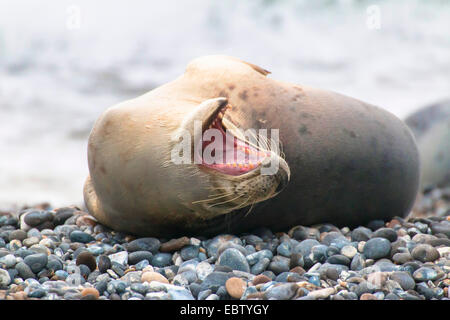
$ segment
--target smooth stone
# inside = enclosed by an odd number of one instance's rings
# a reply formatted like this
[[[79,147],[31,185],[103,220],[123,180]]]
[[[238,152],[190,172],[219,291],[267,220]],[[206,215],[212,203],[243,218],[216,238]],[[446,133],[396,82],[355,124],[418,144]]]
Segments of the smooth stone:
[[[341,254],[345,256],[350,259],[354,259],[352,258],[357,254],[357,250],[354,246],[350,245],[346,245],[348,246],[344,246],[341,250]]]
[[[318,262],[322,263],[325,262],[328,257],[328,253],[327,255],[328,250],[328,246],[322,245],[316,245],[311,248],[311,252],[310,257],[311,258],[313,262],[317,263]],[[303,261],[303,265],[299,265],[303,267],[304,263]],[[291,255],[291,259],[292,261],[292,257]]]
[[[450,238],[450,221],[443,221],[439,223],[432,223],[430,227],[433,234],[443,234],[448,238]]]
[[[259,274],[265,271],[267,267],[268,267],[270,263],[270,259],[266,258],[262,258],[262,259],[252,266],[250,272],[251,273],[255,275]]]
[[[55,210],[55,215],[53,221],[53,222],[56,226],[64,224],[67,219],[71,218],[76,210],[77,209],[66,207],[62,208],[59,208]]]
[[[183,290],[174,290],[168,289],[170,290],[167,290],[168,299],[171,300],[195,300],[191,292],[185,289]]]
[[[162,252],[172,252],[180,250],[184,247],[190,244],[190,239],[185,236],[180,238],[174,239],[172,239],[160,245],[159,251]]]
[[[143,260],[151,261],[153,255],[151,252],[147,251],[135,251],[128,254],[128,263],[131,265],[135,265]]]
[[[369,228],[363,227],[357,227],[359,228],[355,228],[351,233],[351,237],[352,241],[355,241],[359,242],[363,241],[367,241],[371,238],[372,234],[372,232]]]
[[[163,283],[167,283],[168,284],[169,282],[164,276],[159,273],[155,272],[143,272],[141,277],[141,281],[143,282],[147,282],[156,281]]]
[[[94,271],[97,267],[96,260],[94,256],[88,251],[84,251],[80,253],[79,253],[76,259],[76,265],[86,265],[88,268],[89,266],[90,271]]]
[[[185,246],[182,250],[181,248],[180,255],[181,257],[184,261],[196,258],[197,256],[198,258],[199,250],[199,246],[193,245],[187,245],[189,246]]]
[[[379,259],[388,256],[390,252],[391,248],[391,244],[390,244],[389,240],[388,240],[384,238],[372,238],[365,243],[363,251],[364,252],[364,256],[369,259]]]
[[[431,262],[436,260],[440,258],[440,255],[437,249],[427,244],[419,244],[412,250],[411,255],[413,258],[422,262]]]
[[[249,265],[253,265],[257,263],[259,261],[264,258],[268,258],[269,260],[269,261],[273,258],[273,254],[270,250],[264,249],[248,255],[247,254],[246,258],[249,264]]]
[[[82,231],[76,230],[75,230],[70,233],[70,240],[74,242],[87,243],[94,241],[96,239],[89,234]]]
[[[268,267],[268,269],[274,273],[276,275],[280,274],[280,273],[289,271],[290,270],[289,265],[290,267],[290,259],[282,256],[276,255],[278,256],[274,256]]]
[[[121,265],[126,265],[128,262],[128,252],[126,251],[121,251],[116,253],[108,255],[109,260],[110,258],[111,263],[115,262]]]
[[[152,253],[152,254],[156,254],[161,245],[160,241],[158,239],[150,237],[146,237],[148,238],[142,238],[136,239],[128,243],[127,247],[126,248],[128,252],[143,251],[148,251]]]
[[[201,284],[201,289],[204,290],[210,289],[212,292],[216,292],[221,286],[225,286],[226,281],[233,276],[231,275],[233,274],[218,271],[214,271],[207,276]]]
[[[282,256],[289,257],[292,253],[292,247],[289,241],[283,241],[277,248],[277,254]]]
[[[317,240],[311,239],[307,239],[302,241],[294,247],[293,252],[300,253],[301,253],[304,257],[309,255],[311,253],[312,247],[319,245],[322,245]]]
[[[105,273],[108,269],[110,269],[112,265],[111,266],[111,261],[109,257],[105,255],[100,255],[98,259],[98,268],[101,273]]]
[[[400,285],[404,291],[413,290],[415,286],[415,282],[414,280],[408,272],[401,271],[397,271],[392,273],[389,277]]]
[[[303,267],[304,267],[304,260],[303,256],[299,253],[292,253],[290,257],[289,268],[294,268],[298,266]],[[312,252],[310,256],[312,255],[312,260],[314,261],[319,260],[319,262],[323,260],[326,259],[326,251],[324,254],[323,250],[317,249],[316,252],[313,246]],[[319,247],[321,246],[317,246],[315,247]]]
[[[307,296],[314,299],[326,299],[336,292],[334,288],[326,288],[322,289],[316,290],[309,292]]]
[[[53,220],[53,216],[50,212],[41,210],[37,211],[36,210],[32,210],[23,214],[23,216],[21,216],[21,221],[25,222],[28,226],[32,227],[36,227],[46,222],[52,221]]]
[[[413,276],[415,280],[420,282],[423,281],[427,281],[431,280],[431,281],[435,280],[438,276],[438,275],[437,271],[431,268],[426,267],[422,267],[414,271]]]
[[[98,299],[100,295],[99,291],[95,288],[87,287],[89,288],[84,288],[81,292],[81,296],[84,297],[91,295],[94,299]]]
[[[9,241],[14,240],[18,240],[23,242],[27,237],[27,232],[24,231],[19,229],[20,230],[15,230],[10,233],[8,237],[9,239]]]
[[[365,293],[360,296],[360,300],[378,300],[378,298],[373,294],[369,293]]]
[[[246,272],[250,272],[250,268],[246,258],[240,251],[234,248],[228,248],[220,255],[216,264],[220,266],[225,266],[229,267],[233,270],[238,270]]]
[[[172,255],[173,254],[167,253],[157,253],[152,257],[150,262],[152,266],[163,268],[161,267],[165,267],[171,265]]]
[[[13,268],[16,264],[17,263],[16,258],[13,254],[8,254],[0,258],[0,264],[3,264],[6,269]]]
[[[379,238],[384,238],[390,241],[391,242],[395,242],[397,239],[398,238],[397,233],[396,231],[390,228],[386,228],[382,227],[384,228],[380,228],[377,230],[372,234],[372,238],[381,237]]]
[[[33,273],[37,273],[40,271],[47,265],[48,259],[47,255],[43,254],[31,254],[33,255],[29,255],[24,258],[24,262],[29,266]]]
[[[126,274],[119,279],[129,284],[134,283],[141,282],[142,275],[142,271],[128,271],[130,272],[124,273]]]
[[[18,271],[19,275],[22,279],[35,278],[35,275],[29,266],[24,262],[20,262],[16,264],[15,269]]]
[[[255,277],[252,281],[253,285],[255,285],[255,286],[259,284],[266,283],[271,281],[271,278],[267,277],[266,275],[260,274],[256,276]]]
[[[298,288],[297,284],[293,283],[289,283],[287,284],[275,285],[269,288],[264,294],[264,295],[266,299],[287,300],[291,299],[296,293]]]
[[[11,280],[10,274],[6,270],[2,269],[0,269],[0,288],[8,286],[10,284]]]
[[[135,265],[136,270],[142,270],[148,266],[150,265],[149,260],[146,259],[141,261]]]
[[[105,279],[105,280],[98,281],[95,285],[95,289],[99,292],[99,294],[103,295],[104,292],[107,291],[108,280]]]
[[[240,299],[242,296],[247,286],[246,282],[240,278],[235,277],[231,277],[226,281],[225,286],[225,287],[227,291],[230,296],[236,299]]]
[[[413,260],[413,258],[409,252],[404,252],[406,253],[397,253],[393,255],[392,260],[394,262],[401,265],[405,263]]]
[[[340,255],[334,255],[328,258],[326,262],[330,263],[331,264],[336,264],[348,266],[350,265],[351,261],[348,257],[338,254]]]
[[[195,270],[197,274],[198,280],[199,278],[202,282],[210,273],[212,273],[214,269],[208,262],[204,261],[201,262],[196,265]]]

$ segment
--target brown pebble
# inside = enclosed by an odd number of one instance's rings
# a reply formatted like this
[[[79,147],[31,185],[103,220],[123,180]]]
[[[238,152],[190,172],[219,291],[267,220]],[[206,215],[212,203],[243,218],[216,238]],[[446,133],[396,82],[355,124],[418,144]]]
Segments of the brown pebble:
[[[360,296],[360,300],[378,300],[376,296],[370,293],[364,293]]]
[[[82,297],[91,296],[97,299],[99,298],[99,294],[98,290],[94,288],[91,288],[87,287],[89,288],[84,288],[81,293]]]
[[[240,278],[236,277],[232,277],[227,280],[225,284],[226,289],[229,295],[234,298],[239,299],[241,298],[247,286],[246,282]]]
[[[297,266],[293,268],[289,271],[291,272],[298,273],[299,275],[303,275],[306,272],[301,266]]]
[[[256,276],[255,277],[252,282],[254,286],[255,285],[263,283],[266,283],[271,281],[271,279],[265,275],[261,274]]]
[[[76,265],[80,265],[83,264],[89,267],[89,268],[91,272],[95,270],[97,266],[95,257],[88,251],[81,251],[83,252],[79,253],[76,259]]]
[[[144,282],[158,281],[159,282],[168,284],[169,282],[164,276],[159,273],[155,272],[147,271],[149,272],[144,272],[141,277],[141,281]]]
[[[396,219],[392,219],[391,221],[387,223],[386,227],[389,228],[393,228],[398,225],[401,225],[401,222],[400,221]]]
[[[159,247],[160,252],[171,252],[176,251],[181,249],[185,246],[190,244],[190,241],[188,237],[185,236],[180,238],[174,239],[172,239],[162,244],[161,243],[160,249]]]

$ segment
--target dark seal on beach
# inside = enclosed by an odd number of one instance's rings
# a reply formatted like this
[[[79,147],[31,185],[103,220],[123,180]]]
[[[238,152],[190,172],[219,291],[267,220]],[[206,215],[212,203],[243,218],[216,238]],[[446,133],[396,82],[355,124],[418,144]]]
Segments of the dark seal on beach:
[[[90,175],[85,183],[84,195],[88,210],[102,223],[114,229],[141,235],[172,237],[182,235],[212,234],[222,232],[243,232],[268,225],[273,230],[284,230],[298,224],[304,225],[329,222],[339,226],[364,224],[375,219],[387,219],[409,213],[417,193],[419,182],[419,156],[413,135],[404,123],[386,110],[334,92],[274,80],[268,77],[269,72],[261,67],[228,56],[206,56],[192,61],[182,76],[137,98],[119,104],[105,111],[96,122],[89,138],[88,151]],[[209,128],[215,128],[225,136],[226,129],[235,137],[235,145],[221,151],[263,156],[259,161],[244,160],[220,165],[203,163],[174,164],[170,158],[182,131],[193,133],[194,120],[202,121],[202,132]],[[282,148],[278,152],[265,146],[250,145],[237,129],[279,129],[279,138]],[[279,162],[279,170],[273,175],[263,175],[261,170],[272,161]],[[204,152],[211,144],[205,143],[201,147]]]
[[[450,186],[450,99],[448,99],[420,109],[409,116],[405,120],[406,124],[410,127],[417,141],[420,155],[422,172],[422,187],[435,186],[441,187]]]

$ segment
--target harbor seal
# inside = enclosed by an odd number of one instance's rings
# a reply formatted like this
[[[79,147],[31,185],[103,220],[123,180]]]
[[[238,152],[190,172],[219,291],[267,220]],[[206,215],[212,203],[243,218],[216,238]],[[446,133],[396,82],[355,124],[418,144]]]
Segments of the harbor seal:
[[[445,100],[422,108],[410,115],[405,119],[405,123],[410,127],[416,139],[421,160],[422,175],[421,184],[422,189],[432,186],[443,187],[450,186],[450,100]]]
[[[403,122],[385,110],[334,92],[274,80],[268,77],[269,71],[250,63],[229,56],[205,56],[191,61],[180,77],[137,98],[123,102],[106,110],[95,123],[88,140],[88,160],[90,175],[85,182],[84,195],[87,210],[101,222],[114,229],[138,235],[170,237],[185,235],[209,235],[221,232],[243,232],[262,227],[281,230],[300,224],[306,225],[329,222],[339,226],[362,224],[374,219],[385,219],[408,213],[415,199],[419,182],[419,157],[413,135]],[[214,166],[203,163],[174,164],[171,158],[181,132],[193,133],[192,127],[195,119],[201,121],[203,131],[211,127],[223,133],[230,131],[235,140],[230,151],[262,155],[258,164],[247,161]],[[247,138],[239,134],[239,129],[279,129],[279,141],[282,149],[251,146]],[[278,170],[273,175],[263,175],[261,170],[271,162],[278,163]],[[203,143],[200,148],[205,152],[209,145]]]

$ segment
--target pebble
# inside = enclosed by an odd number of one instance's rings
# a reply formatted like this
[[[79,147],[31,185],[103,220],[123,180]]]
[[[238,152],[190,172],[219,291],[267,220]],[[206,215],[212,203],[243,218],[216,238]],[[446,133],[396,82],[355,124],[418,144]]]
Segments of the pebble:
[[[5,270],[4,269],[0,269],[0,288],[2,288],[8,286],[10,284],[11,280],[10,274]]]
[[[287,300],[291,299],[296,293],[298,288],[297,284],[293,283],[289,283],[287,284],[283,284],[275,285],[269,288],[264,294],[264,295],[266,299]]]
[[[369,240],[365,243],[363,252],[366,258],[373,259],[378,259],[386,257],[389,255],[391,249],[391,245],[388,239],[382,238],[376,237],[378,238],[373,238]]]
[[[222,252],[217,261],[217,265],[222,266],[226,266],[232,269],[233,270],[238,270],[246,272],[250,272],[250,268],[246,258],[245,257],[240,251],[234,248],[229,248]]]
[[[78,255],[76,259],[76,265],[87,265],[85,266],[89,267],[90,271],[94,271],[97,267],[96,259],[95,258],[90,251],[84,251],[79,254]]]
[[[388,277],[398,283],[404,291],[411,290],[413,290],[415,286],[415,282],[413,278],[408,272],[396,271],[398,272],[394,272]]]
[[[159,251],[162,252],[172,252],[180,250],[185,246],[189,245],[190,243],[190,239],[185,236],[180,238],[174,239],[172,239],[160,245]]]
[[[438,250],[432,246],[427,244],[419,244],[412,250],[411,255],[413,258],[422,262],[431,262],[436,260],[439,259],[440,255]]]
[[[70,240],[74,242],[87,243],[94,241],[96,240],[89,234],[82,231],[75,230],[70,233]]]
[[[348,258],[351,259],[357,254],[357,250],[354,246],[348,245],[346,246],[345,246],[341,249],[340,253]]]
[[[126,265],[128,262],[128,252],[126,251],[122,251],[112,254],[108,255],[109,260],[110,258],[111,263],[115,262],[121,265]]]
[[[131,265],[135,265],[143,260],[151,261],[153,255],[151,252],[147,251],[135,251],[128,254],[128,263]]]
[[[167,283],[168,284],[169,282],[164,276],[159,273],[155,272],[143,272],[141,277],[141,281],[143,282],[147,282],[156,281],[163,283]]]
[[[136,239],[128,243],[127,247],[126,248],[128,252],[143,251],[148,251],[152,253],[152,254],[156,254],[161,245],[160,241],[158,239],[150,237],[146,237],[148,238],[142,238]]]
[[[386,228],[382,227],[384,228],[380,228],[377,230],[372,234],[372,238],[381,237],[379,238],[384,238],[390,241],[390,242],[394,242],[396,241],[398,237],[396,231],[390,228]]]
[[[247,286],[246,282],[244,281],[240,278],[235,277],[231,277],[226,281],[225,286],[227,291],[230,296],[234,298],[239,299],[241,298]]]
[[[37,273],[43,269],[47,264],[48,260],[48,258],[46,254],[31,254],[33,255],[29,255],[24,258],[24,262],[28,265],[33,273]]]
[[[321,289],[309,292],[307,296],[310,298],[315,299],[326,299],[336,292],[334,288],[323,288],[325,289]]]
[[[413,276],[416,281],[427,281],[431,280],[431,281],[435,280],[438,276],[438,274],[434,269],[426,267],[422,267],[413,272]]]
[[[162,268],[163,267],[169,266],[171,263],[172,258],[172,254],[168,253],[157,253],[152,257],[150,262],[153,266]]]
[[[98,268],[101,273],[103,273],[107,271],[107,270],[111,268],[111,261],[109,257],[104,255],[100,255],[98,259]]]
[[[82,297],[91,296],[95,299],[98,299],[100,295],[99,291],[95,288],[93,288],[87,287],[89,288],[85,288],[81,291],[81,295]]]

